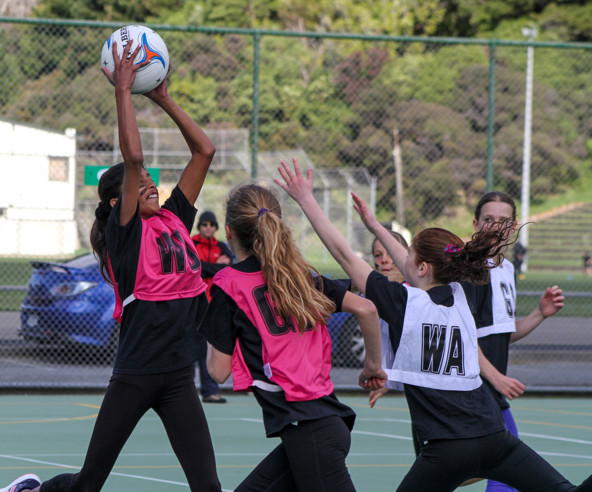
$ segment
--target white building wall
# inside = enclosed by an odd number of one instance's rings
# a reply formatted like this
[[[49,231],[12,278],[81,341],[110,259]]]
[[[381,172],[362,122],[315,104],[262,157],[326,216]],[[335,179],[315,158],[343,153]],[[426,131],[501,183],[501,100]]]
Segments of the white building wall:
[[[74,253],[78,247],[78,234],[74,214],[75,190],[75,155],[76,151],[75,130],[69,129],[64,133],[55,132],[5,121],[0,121],[0,177],[0,255],[29,255],[36,256],[69,255]],[[67,181],[50,181],[50,157],[67,158]]]

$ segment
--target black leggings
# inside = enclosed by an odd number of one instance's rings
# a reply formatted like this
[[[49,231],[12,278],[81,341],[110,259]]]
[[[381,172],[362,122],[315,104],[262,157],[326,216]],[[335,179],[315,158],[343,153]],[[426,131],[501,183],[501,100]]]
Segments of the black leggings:
[[[451,440],[435,440],[421,446],[421,451],[414,464],[397,489],[398,492],[445,492],[454,490],[467,479],[476,477],[492,479],[514,487],[522,492],[592,492],[592,475],[579,488],[571,483],[531,448],[507,431],[502,431],[497,433],[479,438]]]
[[[194,368],[192,366],[170,373],[151,375],[113,375],[100,409],[83,466],[79,473],[59,475],[43,483],[41,487],[41,492],[96,492],[101,490],[111,471],[121,450],[140,419],[150,409],[154,409],[163,423],[173,449],[184,471],[192,491],[220,491],[221,487],[216,472],[215,457],[208,427],[194,382]]]
[[[348,471],[345,460],[351,446],[351,437],[349,429],[340,417],[332,416],[316,420],[299,422],[298,425],[287,425],[280,434],[281,442],[250,474],[235,490],[235,492],[290,492],[294,491],[315,492],[354,492],[355,488]]]

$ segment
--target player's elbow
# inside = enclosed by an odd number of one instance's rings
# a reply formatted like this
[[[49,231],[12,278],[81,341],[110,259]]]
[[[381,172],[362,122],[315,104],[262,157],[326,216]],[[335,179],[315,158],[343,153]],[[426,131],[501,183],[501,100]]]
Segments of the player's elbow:
[[[135,152],[127,152],[125,156],[124,157],[124,162],[128,165],[142,167],[144,163],[144,157],[143,153],[140,148],[140,150],[139,150]]]
[[[202,149],[200,149],[200,154],[204,155],[203,156],[211,161],[216,153],[216,149],[213,143],[209,142],[204,145]]]
[[[219,352],[208,344],[208,353],[206,361],[207,370],[212,378],[219,384],[223,383],[230,377],[232,366],[232,356]]]
[[[355,315],[360,319],[369,319],[378,318],[377,309],[373,302],[365,298],[360,297],[360,302],[358,302],[355,308]]]
[[[228,379],[230,375],[230,371],[226,371],[222,372],[217,370],[214,368],[210,368],[209,364],[208,366],[208,371],[212,379],[218,383],[219,384],[225,383],[227,379]]]

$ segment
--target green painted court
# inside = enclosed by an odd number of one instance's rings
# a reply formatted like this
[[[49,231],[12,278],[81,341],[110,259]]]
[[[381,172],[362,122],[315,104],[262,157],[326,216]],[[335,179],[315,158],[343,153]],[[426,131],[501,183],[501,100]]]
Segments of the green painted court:
[[[0,396],[0,431],[2,446],[0,453],[0,486],[7,484],[20,474],[32,472],[44,479],[81,466],[102,395],[81,393],[64,395],[47,394],[25,395],[4,394]],[[388,396],[381,399],[373,410],[368,407],[364,394],[341,394],[339,398],[354,408],[358,415],[352,438],[352,446],[348,459],[349,469],[358,490],[368,492],[394,491],[414,459],[410,433],[410,421],[405,399],[400,396]],[[523,397],[511,405],[523,440],[540,453],[574,483],[578,483],[592,473],[592,400],[586,398]],[[224,491],[232,490],[279,441],[265,438],[259,408],[251,395],[229,395],[229,403],[222,405],[205,405],[216,451],[218,471]],[[169,491],[188,489],[183,473],[173,453],[157,415],[151,412],[144,417],[123,450],[104,489],[110,492],[140,490],[144,492]],[[461,488],[467,492],[483,491],[484,482]]]

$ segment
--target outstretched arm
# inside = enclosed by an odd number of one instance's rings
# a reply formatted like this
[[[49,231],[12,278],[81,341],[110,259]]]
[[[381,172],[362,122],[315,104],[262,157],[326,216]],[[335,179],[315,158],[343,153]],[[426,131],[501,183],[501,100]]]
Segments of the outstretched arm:
[[[124,49],[121,58],[117,54],[117,43],[113,42],[112,51],[114,62],[114,68],[113,73],[102,67],[102,71],[115,87],[115,94],[118,122],[119,143],[125,165],[125,169],[122,187],[122,200],[119,219],[121,225],[127,224],[135,214],[138,202],[140,177],[144,160],[139,132],[134,107],[132,101],[131,88],[134,82],[137,70],[144,66],[147,62],[135,64],[134,61],[141,48],[139,44],[130,55],[131,43],[128,43]]]
[[[536,309],[532,311],[529,315],[521,319],[516,322],[516,331],[511,335],[510,344],[525,337],[537,327],[544,319],[557,313],[564,305],[564,298],[562,289],[555,285],[546,289],[545,293],[541,296],[539,304]]]
[[[190,203],[194,204],[202,188],[206,175],[215,153],[215,147],[200,126],[168,95],[166,78],[158,87],[145,94],[168,114],[180,130],[191,152],[191,157],[180,178],[178,185]]]
[[[307,170],[307,176],[303,176],[297,161],[293,158],[294,172],[284,161],[278,169],[283,180],[275,179],[275,183],[285,190],[299,205],[307,217],[317,234],[331,254],[362,292],[365,292],[367,278],[373,270],[369,264],[355,254],[342,234],[325,215],[313,196],[313,187],[312,170]]]
[[[379,223],[375,216],[371,212],[363,200],[357,194],[351,193],[355,203],[354,207],[360,216],[364,224],[369,231],[375,235],[385,248],[392,259],[397,268],[404,274],[406,260],[408,253],[407,249],[398,241],[397,241],[383,225]]]
[[[366,352],[364,366],[363,370],[359,377],[359,384],[362,388],[367,389],[376,390],[384,387],[387,377],[381,366],[381,339],[380,322],[376,308],[374,304],[366,298],[347,292],[342,303],[342,310],[353,314],[357,317],[364,341]]]

